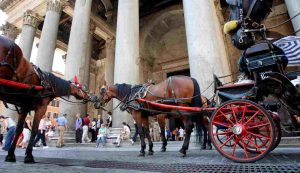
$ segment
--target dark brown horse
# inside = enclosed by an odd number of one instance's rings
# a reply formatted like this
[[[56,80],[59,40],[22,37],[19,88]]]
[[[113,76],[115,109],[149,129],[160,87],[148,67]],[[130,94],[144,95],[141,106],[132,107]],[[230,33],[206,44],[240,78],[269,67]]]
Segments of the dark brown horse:
[[[28,89],[13,87],[5,85],[0,85],[0,97],[3,102],[13,104],[19,107],[18,112],[19,114],[18,121],[15,133],[15,137],[8,152],[6,159],[9,162],[14,162],[16,161],[14,153],[16,146],[17,140],[23,129],[24,121],[29,111],[34,110],[35,114],[33,122],[33,128],[29,144],[26,150],[26,156],[24,160],[25,163],[33,163],[34,159],[32,153],[32,147],[38,128],[39,123],[47,108],[47,105],[56,97],[73,95],[78,99],[82,99],[86,101],[92,100],[91,98],[76,81],[74,82],[66,81],[57,77],[50,73],[42,72],[40,69],[33,65],[25,59],[19,46],[6,37],[0,36],[0,78],[25,84],[32,86],[43,86],[43,90],[37,90],[33,87]]]
[[[104,85],[100,92],[99,103],[94,106],[97,108],[103,106],[113,98],[115,98],[121,101],[121,110],[126,110],[130,112],[137,124],[139,133],[141,140],[141,147],[140,156],[144,156],[146,146],[144,137],[147,136],[149,143],[149,155],[153,155],[153,145],[149,133],[149,124],[148,117],[159,114],[157,118],[161,129],[161,137],[163,142],[161,151],[166,151],[167,141],[165,137],[165,125],[164,121],[167,116],[178,116],[184,123],[186,133],[184,142],[180,152],[184,157],[189,146],[190,137],[193,127],[193,122],[195,122],[205,129],[205,133],[207,134],[206,126],[203,125],[204,121],[203,117],[201,113],[192,113],[182,112],[181,111],[173,112],[169,109],[164,109],[150,106],[146,104],[139,103],[135,100],[138,98],[142,98],[149,101],[157,101],[166,104],[185,106],[202,107],[202,104],[199,85],[195,79],[185,76],[174,76],[156,85],[148,84],[133,86],[126,84],[119,84],[108,86]]]

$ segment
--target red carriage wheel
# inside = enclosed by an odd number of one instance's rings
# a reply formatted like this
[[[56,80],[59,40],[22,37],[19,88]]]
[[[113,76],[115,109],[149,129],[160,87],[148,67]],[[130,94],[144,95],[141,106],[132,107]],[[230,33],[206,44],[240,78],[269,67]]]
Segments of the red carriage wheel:
[[[248,100],[232,100],[222,104],[220,107],[215,110],[211,118],[210,125],[210,133],[212,141],[215,147],[221,154],[230,159],[237,162],[254,162],[261,159],[272,150],[274,146],[275,136],[275,126],[272,118],[266,110],[262,107],[256,103]],[[223,137],[226,134],[226,140],[218,140]],[[222,131],[218,130],[221,127]]]

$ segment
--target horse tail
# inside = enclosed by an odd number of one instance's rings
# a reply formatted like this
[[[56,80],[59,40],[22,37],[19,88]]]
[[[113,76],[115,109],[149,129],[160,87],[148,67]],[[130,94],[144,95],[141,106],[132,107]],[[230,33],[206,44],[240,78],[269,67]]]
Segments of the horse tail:
[[[192,101],[191,106],[196,107],[202,107],[203,103],[201,97],[200,88],[198,82],[193,78],[190,79],[193,81],[194,89],[193,97]],[[203,135],[202,131],[203,119],[202,115],[197,113],[194,117],[193,119],[195,120],[196,124],[195,131],[196,129],[196,143],[201,143],[201,140]]]

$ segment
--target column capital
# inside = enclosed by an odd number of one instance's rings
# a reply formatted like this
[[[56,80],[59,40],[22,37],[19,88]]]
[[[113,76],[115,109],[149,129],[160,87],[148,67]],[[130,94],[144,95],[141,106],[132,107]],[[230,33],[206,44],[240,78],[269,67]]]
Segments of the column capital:
[[[61,12],[64,6],[68,5],[68,0],[47,0],[47,11],[53,11],[59,13]]]
[[[114,49],[115,47],[115,38],[108,38],[106,41],[106,48],[110,48]]]
[[[23,21],[23,25],[29,25],[35,28],[37,28],[41,20],[40,16],[36,13],[35,13],[31,10],[27,10],[24,14]]]
[[[18,28],[13,25],[9,23],[7,23],[5,24],[1,26],[0,25],[0,30],[3,31],[3,35],[4,35],[9,38],[13,40],[15,40],[20,32]]]

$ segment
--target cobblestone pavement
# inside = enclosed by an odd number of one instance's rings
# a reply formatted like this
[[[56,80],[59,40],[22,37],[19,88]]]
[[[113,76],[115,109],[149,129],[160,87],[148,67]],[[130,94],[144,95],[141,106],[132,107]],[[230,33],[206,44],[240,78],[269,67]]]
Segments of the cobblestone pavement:
[[[34,153],[36,164],[23,164],[24,154],[25,150],[17,149],[16,153],[17,159],[17,163],[10,163],[4,162],[6,152],[0,150],[0,172],[7,172],[11,173],[16,172],[31,172],[29,173],[42,172],[70,172],[74,173],[79,172],[108,172],[112,173],[117,172],[202,172],[251,172],[300,172],[300,147],[280,147],[269,153],[267,157],[253,164],[241,164],[235,163],[223,157],[215,150],[200,150],[198,146],[191,146],[187,157],[183,158],[179,156],[178,151],[180,149],[179,144],[177,145],[169,146],[166,153],[160,153],[158,144],[154,149],[156,151],[153,156],[137,157],[139,150],[139,146],[128,146],[117,148],[110,146],[102,148],[95,148],[90,146],[70,147],[61,148],[59,149],[51,147],[47,149],[41,149],[34,150]]]

